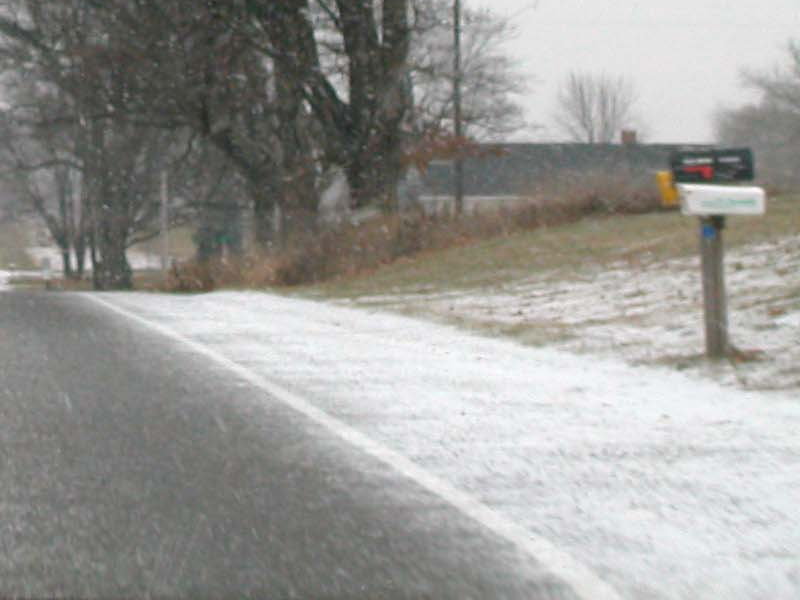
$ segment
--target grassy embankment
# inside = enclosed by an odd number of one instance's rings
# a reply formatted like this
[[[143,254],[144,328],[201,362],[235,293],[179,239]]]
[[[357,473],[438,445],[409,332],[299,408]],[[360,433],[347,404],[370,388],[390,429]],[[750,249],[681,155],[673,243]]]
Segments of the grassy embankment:
[[[609,217],[588,217],[576,223],[553,227],[547,227],[441,251],[426,253],[385,266],[371,273],[298,288],[299,294],[317,297],[352,298],[476,289],[501,285],[522,279],[536,273],[540,276],[544,273],[556,280],[570,279],[586,269],[594,269],[622,260],[632,262],[688,256],[698,252],[698,227],[696,218],[683,216],[678,211],[640,215],[624,215]],[[731,248],[800,234],[800,196],[783,196],[770,201],[766,215],[761,217],[731,217],[724,235],[725,245]]]
[[[800,389],[796,366],[800,356],[796,335],[800,312],[800,196],[784,196],[771,201],[766,216],[729,218],[725,234],[729,311],[733,352],[724,365],[703,361],[702,297],[698,252],[698,220],[676,212],[584,218],[579,222],[514,234],[451,249],[425,253],[379,268],[375,272],[293,289],[294,293],[307,297],[342,301],[426,318],[483,333],[511,338],[526,345],[552,347],[579,353],[619,358],[633,364],[659,365],[695,371],[702,376],[747,389]]]

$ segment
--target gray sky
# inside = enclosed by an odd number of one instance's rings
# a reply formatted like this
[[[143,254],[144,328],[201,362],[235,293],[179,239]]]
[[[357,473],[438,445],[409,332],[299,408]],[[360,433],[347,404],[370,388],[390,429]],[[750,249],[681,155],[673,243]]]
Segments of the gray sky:
[[[546,126],[545,132],[522,134],[519,138],[552,140],[561,138],[552,125],[558,86],[571,70],[598,72],[629,76],[638,91],[637,111],[645,125],[648,142],[704,142],[712,139],[711,121],[714,109],[720,106],[738,106],[757,96],[742,86],[740,74],[742,69],[770,69],[786,63],[786,44],[791,38],[800,39],[800,0],[527,0],[463,0],[471,6],[486,6],[501,14],[514,16],[520,33],[508,46],[510,54],[519,58],[521,68],[532,79],[531,92],[525,98],[529,120]]]

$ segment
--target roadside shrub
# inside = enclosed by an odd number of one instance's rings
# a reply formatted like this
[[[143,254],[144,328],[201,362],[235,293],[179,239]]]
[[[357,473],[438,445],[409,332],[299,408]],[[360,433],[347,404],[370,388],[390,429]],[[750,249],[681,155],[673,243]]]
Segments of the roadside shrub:
[[[658,192],[653,181],[641,178],[637,179],[623,174],[617,175],[600,172],[565,174],[556,179],[544,182],[532,195],[542,200],[546,218],[557,223],[565,222],[591,215],[639,214],[659,210],[661,206]]]
[[[660,202],[654,186],[637,185],[605,175],[575,177],[549,183],[532,192],[526,200],[513,206],[478,206],[471,213],[455,217],[447,213],[429,214],[421,211],[389,215],[378,215],[357,224],[346,223],[319,230],[302,230],[290,232],[282,249],[243,257],[215,259],[202,262],[192,261],[174,266],[163,286],[165,290],[179,292],[201,292],[234,287],[258,288],[309,284],[370,271],[384,265],[429,251],[439,250],[547,226],[563,225],[593,215],[613,215],[642,213],[658,210]]]

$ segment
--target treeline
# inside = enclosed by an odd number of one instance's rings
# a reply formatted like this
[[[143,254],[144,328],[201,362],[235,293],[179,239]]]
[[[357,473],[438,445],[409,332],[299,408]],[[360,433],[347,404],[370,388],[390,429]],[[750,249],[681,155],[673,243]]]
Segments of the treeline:
[[[780,189],[797,190],[800,186],[800,42],[792,42],[787,47],[787,61],[782,67],[764,71],[744,71],[743,82],[757,94],[757,100],[743,106],[718,110],[715,116],[715,130],[717,141],[725,145],[739,145],[752,147],[756,153],[757,172],[759,179]]]
[[[255,238],[264,248],[277,243],[288,222],[313,223],[326,173],[339,167],[349,183],[351,209],[372,206],[388,212],[395,208],[397,183],[406,165],[432,145],[446,147],[452,104],[451,3],[441,0],[91,0],[9,0],[0,7],[0,61],[3,105],[0,114],[3,174],[18,195],[43,217],[64,257],[65,273],[81,277],[89,260],[97,289],[125,289],[133,284],[126,249],[157,234],[160,192],[167,177],[171,196],[181,199],[171,224],[189,220],[197,226],[200,251],[208,257],[227,245],[233,252],[241,249],[241,209],[253,209]],[[521,112],[512,99],[520,84],[510,61],[497,48],[511,27],[486,12],[468,12],[465,22],[465,119],[470,136],[509,131],[519,126]]]

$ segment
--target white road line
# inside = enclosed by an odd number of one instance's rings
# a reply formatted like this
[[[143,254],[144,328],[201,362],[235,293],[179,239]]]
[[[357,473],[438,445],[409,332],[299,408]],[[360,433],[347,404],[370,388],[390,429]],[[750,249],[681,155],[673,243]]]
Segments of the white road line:
[[[325,428],[341,439],[384,463],[442,499],[465,515],[512,543],[569,586],[584,600],[622,600],[621,596],[611,585],[604,581],[588,567],[557,547],[553,543],[526,530],[480,502],[468,494],[422,468],[404,456],[375,441],[352,427],[326,413],[302,398],[202,344],[196,342],[165,326],[146,319],[94,294],[83,294],[84,297],[183,345],[197,354],[209,359]]]

